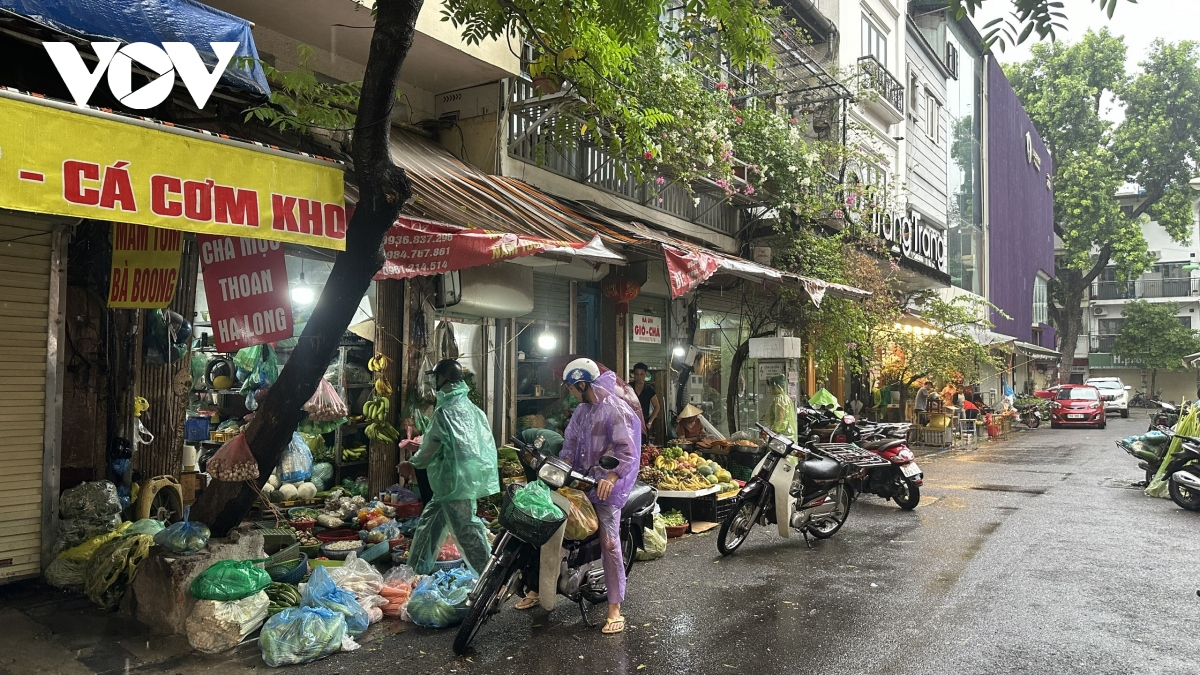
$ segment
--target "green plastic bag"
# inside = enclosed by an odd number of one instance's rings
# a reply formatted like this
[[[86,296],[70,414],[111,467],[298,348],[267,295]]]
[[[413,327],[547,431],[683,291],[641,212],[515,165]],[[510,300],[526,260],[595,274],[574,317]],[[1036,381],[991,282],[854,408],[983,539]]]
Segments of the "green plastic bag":
[[[565,517],[562,510],[552,502],[551,492],[546,484],[538,480],[515,491],[512,498],[514,506],[526,514],[538,520],[547,521],[559,520]]]
[[[162,521],[150,518],[144,518],[132,523],[123,533],[127,535],[146,535],[153,536],[164,529],[165,525]]]
[[[190,587],[191,594],[198,599],[225,601],[239,600],[265,589],[272,581],[266,570],[256,567],[256,563],[262,562],[267,559],[259,560],[225,560],[219,561],[207,569],[194,579]]]

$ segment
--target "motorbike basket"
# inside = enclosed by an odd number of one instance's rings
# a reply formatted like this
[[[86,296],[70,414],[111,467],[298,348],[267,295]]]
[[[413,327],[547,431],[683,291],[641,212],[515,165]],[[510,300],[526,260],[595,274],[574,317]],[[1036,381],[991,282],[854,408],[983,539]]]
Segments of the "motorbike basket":
[[[520,486],[511,483],[505,491],[502,507],[499,516],[499,520],[504,529],[523,541],[535,547],[539,547],[546,543],[557,530],[562,526],[566,519],[565,515],[553,520],[543,520],[526,513],[515,505],[512,498],[514,493]]]

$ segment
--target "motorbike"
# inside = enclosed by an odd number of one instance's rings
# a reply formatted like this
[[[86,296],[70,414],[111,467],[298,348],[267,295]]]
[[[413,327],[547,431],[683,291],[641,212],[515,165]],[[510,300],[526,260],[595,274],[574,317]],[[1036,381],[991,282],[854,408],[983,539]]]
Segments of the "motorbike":
[[[1147,408],[1152,406],[1153,402],[1149,399],[1145,393],[1138,389],[1128,403],[1129,407],[1136,407]]]
[[[755,525],[776,524],[781,537],[790,538],[792,529],[802,532],[810,546],[809,535],[821,539],[832,537],[846,521],[854,498],[854,488],[850,480],[865,468],[887,465],[886,460],[849,444],[831,444],[813,443],[807,447],[758,423],[759,430],[767,437],[767,451],[754,470],[750,479],[741,489],[729,514],[722,522],[717,540],[718,549],[724,555],[731,555],[742,545]]]
[[[517,486],[509,485],[505,493],[500,519],[505,529],[494,542],[491,556],[467,602],[467,613],[452,645],[456,654],[465,654],[477,633],[513,593],[523,594],[530,587],[525,581],[537,573],[540,605],[552,611],[560,594],[578,605],[586,623],[591,624],[586,612],[588,603],[595,605],[607,602],[607,590],[601,558],[601,544],[598,532],[582,540],[567,539],[556,534],[539,533],[527,525],[522,525],[510,503]],[[539,438],[531,445],[513,437],[512,442],[527,473],[544,482],[552,491],[552,500],[565,511],[571,506],[566,498],[556,492],[560,487],[569,487],[585,492],[595,489],[597,481],[574,469],[566,461],[542,453],[543,439]],[[657,489],[637,481],[621,512],[620,537],[626,575],[632,570],[636,551],[643,548],[643,531],[653,527],[653,514],[657,500]],[[611,470],[618,466],[617,458],[607,455],[600,459],[600,468]]]
[[[1171,403],[1161,401],[1157,403],[1159,410],[1150,414],[1150,422],[1148,430],[1152,430],[1158,427],[1173,427],[1178,421],[1181,416],[1185,415],[1187,411],[1187,407],[1186,403],[1182,406],[1177,406]]]
[[[1167,436],[1167,442],[1158,444],[1146,443],[1142,448],[1136,448],[1122,440],[1115,441],[1118,446],[1139,461],[1137,466],[1145,472],[1145,484],[1149,485],[1158,471],[1168,451],[1175,433],[1169,426],[1161,425],[1156,427],[1152,426],[1150,430],[1157,430]]]
[[[1016,406],[1020,421],[1028,428],[1035,429],[1040,426],[1042,419],[1042,414],[1036,404],[1025,404]]]
[[[1200,438],[1184,436],[1176,436],[1182,440],[1182,448],[1171,460],[1163,473],[1168,476],[1168,488],[1171,499],[1181,508],[1191,511],[1200,511],[1200,464],[1195,463],[1200,459]]]
[[[873,494],[895,502],[901,509],[912,510],[920,503],[920,487],[923,483],[923,474],[915,459],[915,455],[907,445],[907,432],[911,427],[911,423],[871,423],[858,420],[853,416],[848,415],[843,417],[830,435],[830,443],[851,443],[885,460],[886,464],[864,469],[855,479],[855,489],[857,493]]]

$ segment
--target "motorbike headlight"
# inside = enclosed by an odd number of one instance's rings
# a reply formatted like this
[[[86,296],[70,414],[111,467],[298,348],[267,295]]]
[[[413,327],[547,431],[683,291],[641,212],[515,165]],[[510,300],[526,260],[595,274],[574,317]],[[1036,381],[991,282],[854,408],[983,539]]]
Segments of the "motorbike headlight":
[[[778,439],[772,439],[769,444],[770,449],[780,455],[786,456],[789,452],[789,448],[787,444]]]
[[[548,485],[553,489],[557,489],[566,484],[570,474],[570,467],[557,458],[549,457],[538,470],[538,478]]]

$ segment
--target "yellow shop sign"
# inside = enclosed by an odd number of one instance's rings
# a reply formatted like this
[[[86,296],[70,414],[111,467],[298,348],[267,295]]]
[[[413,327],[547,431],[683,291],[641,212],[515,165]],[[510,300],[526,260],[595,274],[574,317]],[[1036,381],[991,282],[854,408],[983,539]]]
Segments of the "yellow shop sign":
[[[0,204],[0,208],[119,222],[209,234],[259,238],[344,250],[347,221],[342,170],[332,163],[280,155],[170,130],[143,126],[100,115],[86,109],[77,112],[52,105],[0,95]]]

